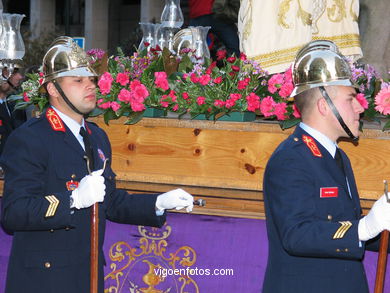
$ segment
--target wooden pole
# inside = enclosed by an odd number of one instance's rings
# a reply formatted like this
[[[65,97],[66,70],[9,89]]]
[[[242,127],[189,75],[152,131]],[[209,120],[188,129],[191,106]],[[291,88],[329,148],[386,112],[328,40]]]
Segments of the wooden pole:
[[[387,254],[388,247],[389,235],[389,231],[386,230],[381,233],[380,243],[379,250],[377,266],[375,285],[374,293],[383,293],[384,291],[384,283],[386,271],[387,260],[388,252]]]
[[[384,283],[385,279],[387,262],[388,250],[389,235],[389,231],[386,230],[381,233],[379,248],[377,267],[377,268],[374,293],[383,293],[384,287]],[[384,193],[386,197],[388,203],[390,203],[390,201],[388,193],[388,184],[386,180],[384,180]]]
[[[99,219],[98,210],[99,208],[98,203],[94,203],[91,209],[91,220],[90,233],[91,237],[90,246],[90,293],[98,293],[98,255],[99,248],[98,250],[99,240]],[[87,163],[87,167],[89,175],[93,174],[92,173],[89,156],[83,156]],[[105,160],[103,169],[105,168]]]
[[[99,224],[99,216],[98,214],[99,210],[98,203],[95,203],[91,209],[91,232],[90,255],[90,293],[98,293],[98,255],[99,235],[99,230],[98,232]]]

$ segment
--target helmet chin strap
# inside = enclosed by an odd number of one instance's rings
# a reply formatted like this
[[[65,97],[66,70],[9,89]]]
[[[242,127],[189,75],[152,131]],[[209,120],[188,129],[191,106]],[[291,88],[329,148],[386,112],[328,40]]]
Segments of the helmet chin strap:
[[[57,90],[60,94],[63,99],[70,108],[76,113],[83,116],[85,120],[89,115],[89,111],[88,113],[83,113],[76,108],[70,101],[66,96],[62,89],[55,79],[51,81],[52,82]]]
[[[331,109],[333,113],[336,117],[338,121],[346,133],[352,140],[357,141],[358,139],[358,137],[353,135],[353,134],[343,120],[337,109],[323,86],[320,86],[319,89],[322,95],[325,99],[327,103]]]

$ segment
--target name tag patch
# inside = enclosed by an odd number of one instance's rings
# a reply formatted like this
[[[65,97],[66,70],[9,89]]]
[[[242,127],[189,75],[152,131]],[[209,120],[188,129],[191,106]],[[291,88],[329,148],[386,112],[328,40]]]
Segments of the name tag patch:
[[[331,198],[338,197],[338,187],[322,187],[324,188],[320,188],[320,198]]]

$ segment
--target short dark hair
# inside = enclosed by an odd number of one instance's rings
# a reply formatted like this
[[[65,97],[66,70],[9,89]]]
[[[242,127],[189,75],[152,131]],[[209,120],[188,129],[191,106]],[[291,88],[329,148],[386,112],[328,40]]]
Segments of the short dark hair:
[[[311,88],[300,93],[294,97],[294,102],[301,115],[303,119],[309,111],[320,96],[320,92],[319,92],[318,88]]]

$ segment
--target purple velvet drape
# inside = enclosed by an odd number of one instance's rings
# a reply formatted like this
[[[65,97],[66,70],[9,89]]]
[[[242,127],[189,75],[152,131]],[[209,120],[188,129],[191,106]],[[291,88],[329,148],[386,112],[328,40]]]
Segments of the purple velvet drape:
[[[261,292],[262,283],[267,259],[267,243],[265,221],[259,220],[187,214],[171,213],[168,217],[167,223],[162,229],[158,229],[139,226],[133,226],[107,222],[107,227],[104,247],[106,259],[105,274],[105,288],[115,288],[117,292],[142,292],[139,290],[150,288],[161,291],[153,292],[180,292],[181,288],[186,292],[222,292],[226,293],[247,292]],[[4,287],[8,257],[11,245],[12,237],[0,229],[0,292],[4,292]],[[364,262],[371,291],[373,292],[375,277],[377,253],[367,251]],[[153,271],[166,275],[166,278],[155,278]],[[386,282],[385,287],[385,292],[390,292],[390,282]],[[390,264],[388,264],[386,280],[390,278]],[[224,275],[215,275],[217,272]]]

